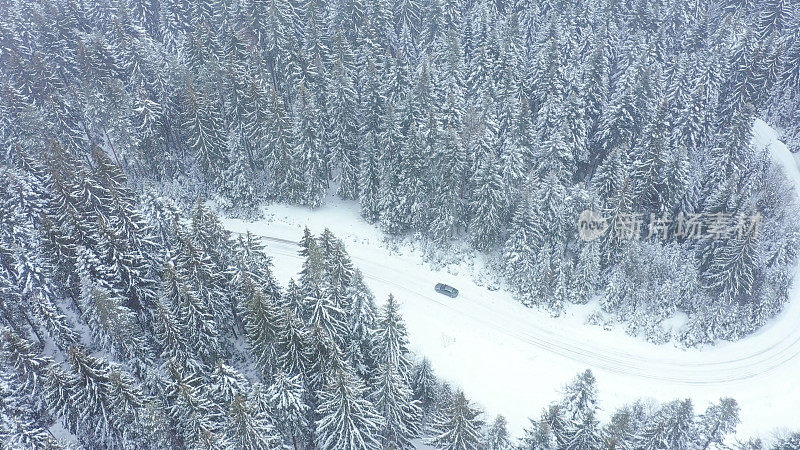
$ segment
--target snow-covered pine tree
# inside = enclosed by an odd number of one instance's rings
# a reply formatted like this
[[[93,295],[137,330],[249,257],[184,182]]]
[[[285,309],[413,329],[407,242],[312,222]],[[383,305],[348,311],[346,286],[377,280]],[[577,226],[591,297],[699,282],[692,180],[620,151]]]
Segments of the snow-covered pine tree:
[[[549,424],[545,421],[536,421],[531,419],[530,427],[525,429],[523,437],[519,440],[518,448],[525,450],[542,450],[556,448],[553,433]]]
[[[408,231],[411,225],[410,204],[404,189],[406,181],[402,168],[404,167],[403,154],[400,149],[404,144],[408,148],[401,130],[400,121],[395,110],[390,108],[385,117],[385,125],[381,139],[381,171],[379,200],[381,215],[381,224],[384,230],[392,234],[398,234]],[[406,138],[416,139],[416,131]]]
[[[318,243],[315,237],[311,234],[310,230],[306,227],[301,238],[299,255],[304,258],[304,260],[300,274],[300,284],[302,288],[306,293],[316,286],[320,285],[323,281],[324,269],[324,259],[318,247]]]
[[[690,398],[682,401],[676,400],[663,405],[646,423],[636,440],[636,447],[648,449],[674,449],[679,450],[690,449],[695,438],[695,419],[693,406]]]
[[[174,266],[170,264],[165,268],[162,282],[161,293],[162,302],[170,310],[170,314],[183,326],[182,330],[187,333],[187,343],[192,352],[192,355],[207,363],[213,361],[219,353],[220,349],[219,340],[219,334],[215,320],[209,306],[200,295],[188,286]],[[164,328],[166,332],[166,323],[163,323]]]
[[[637,402],[632,405],[627,405],[616,410],[612,415],[609,421],[605,426],[603,432],[603,440],[604,444],[612,448],[633,448],[638,435],[647,419],[647,413],[645,406],[641,402]]]
[[[72,394],[73,379],[49,357],[41,355],[40,351],[34,343],[17,335],[11,328],[5,326],[0,329],[2,336],[0,340],[0,359],[3,363],[3,383],[10,389],[15,389],[14,395],[37,400],[28,405],[36,410],[42,426],[47,426],[51,424],[44,413],[50,411],[57,412],[63,416],[66,401]]]
[[[411,377],[411,385],[415,400],[418,401],[423,412],[423,422],[427,424],[431,414],[438,401],[438,392],[439,386],[429,360],[424,358],[413,366]]]
[[[487,432],[484,446],[488,450],[504,450],[512,448],[510,437],[507,427],[507,421],[504,416],[498,415],[492,423]]]
[[[597,448],[600,444],[600,432],[596,416],[597,408],[597,391],[595,377],[589,369],[578,375],[565,389],[559,412],[562,416],[565,424],[562,436],[556,432],[556,439],[565,449]]]
[[[347,320],[347,327],[349,334],[346,340],[348,345],[345,351],[348,363],[361,378],[366,381],[376,368],[375,357],[377,345],[377,317],[378,313],[373,294],[369,290],[364,283],[363,276],[357,268],[353,274],[352,280],[347,292],[348,303]]]
[[[383,153],[384,119],[386,100],[383,94],[384,87],[381,83],[381,75],[372,56],[366,62],[362,79],[362,93],[359,108],[359,116],[360,156],[358,177],[359,185],[359,198],[362,214],[370,223],[378,219],[380,211],[380,189],[381,171],[379,163]]]
[[[333,163],[338,165],[339,173],[338,177],[339,185],[338,192],[339,196],[345,199],[358,199],[358,174],[360,157],[358,142],[357,100],[352,78],[352,68],[345,66],[345,61],[340,56],[335,62],[328,90],[331,94],[328,99],[328,103],[330,122],[326,127],[326,138]]]
[[[169,402],[169,415],[176,424],[180,437],[186,445],[199,447],[208,446],[215,446],[224,447],[229,441],[223,429],[223,413],[220,405],[210,399],[199,376],[173,361],[168,361],[167,366],[168,376],[163,387],[164,395]]]
[[[320,206],[328,186],[328,175],[329,169],[326,159],[322,140],[323,134],[320,111],[313,94],[305,83],[299,86],[297,99],[294,109],[293,138],[294,144],[294,152],[298,162],[303,171],[303,181],[305,190],[299,199],[300,203],[313,207]]]
[[[505,270],[505,276],[510,280],[515,280],[513,287],[519,299],[526,304],[532,304],[530,297],[532,290],[528,287],[533,283],[539,282],[530,276],[534,270],[537,250],[543,242],[544,232],[539,221],[533,215],[531,200],[532,194],[529,189],[523,189],[512,218],[509,230],[509,234],[503,246],[503,256],[506,263]]]
[[[739,416],[739,407],[737,401],[731,398],[721,398],[718,403],[709,405],[705,412],[699,417],[696,445],[699,450],[708,450],[713,445],[724,445],[725,436],[734,432],[740,421]]]
[[[279,355],[277,345],[278,337],[285,326],[281,312],[279,308],[277,299],[267,294],[258,287],[254,287],[245,302],[244,326],[247,339],[252,352],[256,357],[257,364],[263,374],[268,375],[275,370]]]
[[[267,167],[271,174],[271,195],[278,198],[291,203],[300,203],[304,192],[304,177],[299,163],[298,154],[294,147],[294,139],[292,123],[292,117],[286,109],[283,99],[273,91],[269,104],[269,122],[270,126],[267,131],[266,144],[264,148],[265,153],[264,157]]]
[[[277,345],[280,350],[279,355],[279,365],[282,371],[287,374],[293,376],[306,374],[309,369],[311,364],[309,351],[310,337],[302,319],[298,317],[296,312],[289,308],[285,308],[284,311],[283,325],[277,338]]]
[[[332,336],[327,330],[320,326],[309,327],[308,336],[308,366],[305,372],[308,380],[309,388],[314,394],[318,394],[336,374],[339,369],[343,368],[346,364],[343,358],[342,352]],[[310,404],[316,406],[319,402],[309,401]]]
[[[193,152],[201,169],[211,182],[215,182],[220,169],[227,161],[227,152],[226,139],[224,135],[224,122],[213,100],[189,87],[185,95],[183,127],[184,127],[189,147]]]
[[[110,446],[114,446],[133,441],[141,430],[139,426],[139,417],[143,404],[144,395],[134,378],[117,365],[90,355],[84,349],[72,347],[69,354],[70,372],[71,377],[70,390],[74,393],[65,409],[70,412],[66,419],[67,428],[80,436],[85,443],[101,441]]]
[[[412,392],[407,379],[402,376],[392,362],[388,361],[378,367],[371,381],[374,385],[374,391],[370,396],[377,412],[383,419],[379,434],[381,442],[384,448],[395,448],[400,449],[413,447],[410,441],[419,435],[420,427],[421,410],[417,401],[412,398]]]
[[[47,429],[47,424],[41,419],[41,415],[35,406],[35,399],[31,396],[26,394],[14,384],[7,381],[12,376],[9,369],[2,368],[0,372],[0,376],[4,381],[0,386],[0,403],[5,414],[0,415],[0,442],[9,448],[30,449],[44,449],[53,450],[65,448],[64,444],[56,439]]]
[[[318,330],[326,335],[330,342],[338,347],[344,343],[346,338],[349,334],[347,330],[345,312],[337,301],[327,293],[315,288],[307,295],[306,300],[312,306],[311,311],[311,316],[308,323],[309,328],[313,330]]]
[[[92,284],[85,276],[82,282],[85,307],[84,318],[89,325],[93,337],[100,347],[109,351],[118,357],[128,361],[129,366],[133,368],[136,374],[141,374],[147,367],[153,363],[154,355],[149,342],[137,316],[128,308],[123,305],[123,301],[116,292],[103,287]]]
[[[459,391],[433,426],[433,434],[429,441],[431,445],[443,450],[476,450],[482,447],[481,430],[483,422],[480,418],[481,412],[471,405],[463,392]]]
[[[472,197],[472,206],[473,214],[470,225],[473,236],[473,244],[479,249],[489,249],[498,243],[502,237],[502,225],[507,219],[507,206],[506,189],[499,168],[498,161],[489,155],[487,158],[479,162],[477,171],[474,180],[476,187]]]
[[[364,397],[366,389],[361,381],[353,374],[351,369],[344,365],[331,376],[329,381],[320,393],[320,404],[317,410],[320,418],[316,423],[315,441],[319,448],[347,450],[356,450],[379,449],[381,445],[378,440],[379,431],[382,424],[382,419],[371,402]]]
[[[274,449],[281,448],[279,436],[270,422],[267,411],[261,409],[257,403],[253,402],[240,393],[231,401],[228,413],[228,433],[234,446],[238,448],[259,449]]]
[[[576,303],[580,304],[584,304],[588,302],[601,284],[602,270],[600,250],[600,242],[596,240],[588,242],[584,242],[579,252],[571,283],[572,289],[571,300]]]
[[[403,380],[408,380],[409,372],[411,368],[411,363],[409,359],[408,340],[405,324],[399,312],[399,305],[391,293],[387,300],[380,310],[379,314],[377,330],[377,343],[376,354],[373,356],[379,367],[390,365],[396,368]]]
[[[293,447],[297,448],[308,440],[310,435],[309,423],[306,416],[308,408],[304,400],[305,392],[301,379],[301,375],[290,376],[279,370],[275,375],[272,383],[265,393],[269,403],[270,409],[275,416],[274,423],[286,442],[291,442]]]
[[[744,232],[742,236],[731,236],[721,245],[713,249],[710,259],[710,265],[703,275],[704,280],[709,288],[721,294],[725,302],[732,302],[737,299],[748,298],[752,295],[756,271],[761,262],[757,234]]]

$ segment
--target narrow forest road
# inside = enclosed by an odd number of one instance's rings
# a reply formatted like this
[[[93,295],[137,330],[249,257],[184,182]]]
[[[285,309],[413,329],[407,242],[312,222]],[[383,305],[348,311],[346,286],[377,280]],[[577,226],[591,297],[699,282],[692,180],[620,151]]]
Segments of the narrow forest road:
[[[428,273],[416,267],[404,271],[404,261],[385,256],[378,260],[353,255],[354,265],[363,272],[368,285],[374,290],[390,292],[400,299],[405,308],[421,309],[443,321],[463,323],[465,328],[477,333],[485,328],[487,333],[498,333],[525,345],[529,345],[576,362],[612,373],[631,375],[652,380],[691,385],[711,385],[765,376],[800,358],[800,301],[792,302],[780,318],[760,331],[760,335],[718,347],[712,347],[699,351],[681,351],[668,354],[653,349],[640,353],[594,340],[588,343],[581,331],[564,326],[556,327],[528,315],[529,309],[510,308],[504,309],[492,307],[486,300],[494,293],[482,287],[457,285],[460,290],[459,297],[452,299],[434,291],[433,287],[442,277],[435,272]],[[293,260],[298,266],[301,262],[298,243],[285,239],[259,235],[267,245],[267,253],[278,261]]]
[[[463,279],[409,264],[403,258],[380,252],[380,257],[364,256],[376,251],[347,243],[355,267],[363,272],[367,284],[376,294],[380,303],[390,292],[399,299],[414,350],[430,358],[437,373],[463,389],[490,412],[505,414],[517,432],[550,401],[557,398],[559,388],[580,370],[590,368],[597,374],[601,403],[607,412],[639,397],[652,397],[660,401],[691,397],[699,414],[708,403],[725,396],[735,397],[742,407],[742,437],[778,427],[800,427],[800,390],[797,385],[800,375],[800,290],[793,289],[793,299],[781,315],[755,334],[739,341],[705,348],[684,350],[669,344],[659,346],[590,326],[547,317],[514,301],[504,291],[492,291]],[[274,263],[279,280],[284,283],[299,271],[302,260],[297,243],[287,239],[265,235],[261,237]],[[442,280],[460,289],[458,298],[452,299],[434,291],[433,286]]]
[[[225,226],[237,233],[249,231],[262,237],[267,253],[272,257],[277,278],[284,284],[298,273],[302,262],[296,241],[306,225],[317,235],[326,227],[343,240],[355,266],[362,271],[379,304],[391,293],[399,299],[413,351],[430,359],[437,375],[461,388],[491,414],[506,414],[513,433],[519,436],[529,417],[537,417],[544,406],[558,398],[560,388],[578,372],[590,368],[596,373],[603,420],[618,407],[643,396],[661,401],[691,397],[698,414],[721,397],[733,397],[740,403],[742,420],[737,436],[741,438],[767,433],[777,428],[798,429],[800,425],[800,282],[796,276],[789,301],[782,313],[757,332],[741,340],[699,349],[682,349],[672,344],[654,345],[616,330],[610,332],[567,318],[551,318],[541,311],[524,307],[503,290],[491,291],[474,283],[471,277],[431,269],[408,255],[391,251],[375,243],[381,234],[358,217],[357,208],[340,203],[314,211],[277,205],[268,210],[272,219],[254,222],[225,219]],[[775,159],[784,167],[789,178],[800,188],[800,173],[793,157],[783,145],[771,145]],[[434,285],[440,281],[459,288],[460,294],[455,300],[435,292]],[[768,127],[756,134],[769,145],[775,138]]]

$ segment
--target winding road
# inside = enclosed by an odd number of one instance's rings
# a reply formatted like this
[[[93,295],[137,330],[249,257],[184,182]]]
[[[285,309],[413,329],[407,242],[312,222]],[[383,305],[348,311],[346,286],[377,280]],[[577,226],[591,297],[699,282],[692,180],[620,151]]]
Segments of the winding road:
[[[272,205],[266,210],[267,220],[251,222],[225,218],[225,227],[240,234],[249,231],[263,239],[266,253],[272,257],[276,276],[283,284],[298,274],[302,262],[296,241],[305,225],[318,235],[326,227],[343,240],[356,268],[360,269],[379,302],[391,293],[399,300],[413,351],[429,358],[437,375],[461,388],[490,414],[506,414],[512,433],[518,434],[541,409],[558,397],[560,387],[578,372],[590,367],[596,374],[603,420],[619,406],[644,396],[661,401],[691,397],[699,413],[721,397],[736,397],[741,409],[737,438],[766,437],[775,429],[800,429],[800,277],[796,277],[784,310],[758,331],[736,342],[725,342],[699,349],[681,349],[672,344],[654,345],[616,330],[610,331],[584,324],[582,315],[569,313],[578,306],[569,308],[566,317],[553,319],[543,312],[524,307],[503,290],[491,291],[473,282],[472,276],[431,269],[412,253],[396,253],[377,243],[383,238],[379,231],[362,221],[356,204],[333,201],[315,211],[282,205]],[[766,124],[756,121],[755,147],[769,147],[800,195],[800,173],[793,157]],[[440,281],[457,287],[461,293],[455,300],[436,293],[433,286]]]
[[[353,255],[354,265],[361,270],[370,287],[381,286],[401,299],[405,307],[413,306],[428,310],[429,314],[451,321],[457,320],[469,324],[469,329],[478,330],[484,327],[520,342],[594,368],[600,368],[611,373],[630,375],[653,380],[692,385],[717,384],[768,375],[786,364],[800,359],[800,310],[793,301],[776,321],[769,324],[755,336],[717,348],[713,347],[702,350],[680,350],[668,355],[651,349],[644,355],[613,347],[603,342],[588,343],[580,331],[567,327],[557,328],[525,313],[533,312],[521,308],[492,308],[486,301],[494,292],[478,286],[458,286],[461,294],[455,299],[449,299],[435,292],[432,288],[441,278],[441,274],[421,272],[419,268],[404,271],[405,261],[392,261],[390,256],[383,255],[380,262]],[[294,259],[299,265],[302,260],[298,253],[298,244],[290,240],[260,235],[263,242],[268,242],[268,254],[281,260]]]

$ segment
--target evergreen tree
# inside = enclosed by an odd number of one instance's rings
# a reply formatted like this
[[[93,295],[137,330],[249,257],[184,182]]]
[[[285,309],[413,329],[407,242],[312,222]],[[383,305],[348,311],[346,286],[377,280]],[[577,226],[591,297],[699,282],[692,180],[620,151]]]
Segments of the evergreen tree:
[[[365,67],[365,72],[362,89],[362,99],[359,111],[360,120],[359,125],[360,146],[359,177],[359,198],[362,214],[369,222],[374,222],[379,218],[380,210],[381,172],[379,162],[382,156],[384,129],[385,124],[383,115],[386,102],[383,92],[379,70],[376,66],[374,60],[370,57]]]
[[[304,192],[303,174],[299,164],[297,153],[293,145],[293,130],[290,116],[286,110],[282,98],[273,92],[271,97],[269,114],[270,120],[270,125],[266,139],[265,152],[265,159],[272,175],[271,187],[275,196],[291,203],[300,203]]]
[[[383,447],[402,448],[412,447],[410,440],[417,436],[419,432],[419,422],[421,410],[417,402],[412,399],[412,392],[407,381],[401,376],[396,367],[390,362],[378,367],[374,378],[375,390],[372,396],[372,400],[378,413],[383,419],[383,424],[379,434]]]
[[[373,405],[370,401],[364,398],[365,388],[358,378],[352,374],[349,368],[344,367],[337,370],[320,394],[321,402],[318,411],[320,418],[316,423],[316,445],[323,448],[348,450],[361,449],[377,449],[381,447],[377,439],[382,422],[381,417],[377,414]]]
[[[277,351],[277,343],[281,330],[284,326],[279,308],[276,300],[258,288],[254,288],[246,304],[246,311],[244,319],[246,335],[253,353],[256,357],[259,367],[264,374],[269,374],[276,366],[279,355]]]
[[[739,408],[737,402],[731,398],[721,398],[718,404],[711,404],[700,417],[697,443],[698,448],[704,450],[710,448],[711,445],[724,445],[725,436],[734,431],[739,421]]]
[[[709,287],[720,293],[726,301],[730,302],[738,298],[746,298],[752,295],[752,291],[756,268],[760,263],[757,237],[756,233],[742,233],[741,236],[733,236],[712,251],[710,266],[704,274],[704,278]]]
[[[304,401],[305,392],[299,375],[289,376],[282,372],[277,372],[272,383],[266,393],[272,410],[276,416],[275,424],[287,442],[291,442],[295,449],[309,437],[309,425],[306,418],[308,407]]]
[[[346,316],[348,320],[347,327],[349,334],[346,340],[349,344],[345,350],[348,363],[362,379],[366,380],[376,367],[374,359],[377,349],[377,308],[372,294],[365,285],[360,271],[356,270],[353,275],[353,280],[348,289],[347,295],[349,307]]]
[[[161,290],[162,299],[170,310],[170,314],[178,320],[182,325],[187,337],[186,341],[191,349],[193,355],[197,355],[203,361],[210,362],[217,356],[220,350],[219,343],[219,333],[210,307],[198,293],[194,291],[181,279],[181,275],[176,271],[174,266],[168,265],[164,272],[164,279]],[[162,326],[166,328],[166,323],[162,322]]]
[[[509,434],[507,428],[507,422],[504,416],[498,415],[487,432],[485,448],[492,450],[502,450],[511,448],[511,444]]]
[[[293,139],[295,148],[296,162],[303,170],[303,181],[305,189],[300,198],[300,203],[315,207],[320,206],[328,185],[328,168],[324,153],[321,115],[313,95],[309,91],[305,84],[302,84],[299,89],[297,100],[294,110]]]
[[[423,411],[424,419],[426,419],[436,404],[438,397],[437,393],[438,389],[438,383],[431,367],[430,363],[427,359],[423,358],[420,362],[415,365],[412,372],[411,385],[415,400],[418,401]]]
[[[284,312],[283,326],[280,330],[277,340],[280,351],[279,355],[279,365],[286,374],[295,375],[305,374],[310,367],[309,356],[310,337],[301,319],[297,316],[295,312],[287,308]]]
[[[118,445],[136,437],[138,431],[139,414],[143,406],[143,394],[133,378],[117,366],[106,361],[91,356],[81,349],[74,347],[70,351],[71,380],[70,389],[73,394],[67,407],[70,412],[66,422],[71,432],[82,434],[91,430],[91,434],[85,436],[87,443],[96,439],[111,446]]]
[[[377,336],[377,344],[376,353],[374,357],[379,367],[383,367],[390,366],[396,368],[400,376],[403,380],[407,380],[411,364],[408,358],[408,342],[407,333],[404,322],[399,313],[399,306],[394,298],[394,296],[390,294],[386,302],[381,309],[378,321]]]
[[[647,449],[689,449],[694,438],[694,413],[691,400],[687,399],[683,401],[674,401],[662,406],[660,410],[644,425],[644,429],[638,437],[636,446]]]
[[[227,151],[223,129],[223,121],[219,114],[218,110],[209,99],[192,90],[188,90],[185,101],[185,118],[183,124],[187,134],[188,143],[204,173],[214,181],[220,167],[227,163]]]
[[[566,387],[559,413],[562,414],[565,425],[563,438],[559,439],[560,435],[556,434],[557,441],[564,443],[564,448],[572,449],[593,448],[600,446],[600,432],[596,418],[597,404],[597,395],[594,376],[589,369],[578,375],[574,381]]]
[[[240,394],[236,396],[230,404],[229,419],[229,432],[232,436],[231,440],[236,447],[243,448],[261,449],[280,448],[279,439],[267,416],[267,412],[263,410],[259,410],[257,405],[252,404],[245,396]]]
[[[171,362],[168,366],[168,378],[164,387],[165,396],[170,402],[169,412],[170,416],[177,424],[181,437],[186,444],[192,446],[224,446],[228,440],[222,429],[223,414],[220,406],[211,400],[204,389],[201,379],[195,374],[188,371],[179,365]]]
[[[474,214],[470,225],[473,235],[473,244],[479,249],[487,249],[493,247],[501,239],[502,225],[506,219],[507,203],[502,177],[498,169],[498,163],[491,157],[487,155],[487,159],[482,160],[478,163],[478,167],[474,182],[477,190],[473,193],[472,207]]]
[[[329,115],[331,121],[328,125],[327,140],[332,161],[338,162],[340,172],[338,194],[344,199],[358,199],[358,179],[359,162],[360,158],[357,141],[359,132],[356,114],[356,95],[349,69],[345,66],[345,62],[340,58],[335,62],[333,74],[331,78],[329,90],[333,95],[328,99]]]
[[[483,424],[479,418],[480,412],[473,407],[462,392],[458,392],[447,407],[442,416],[434,425],[434,433],[430,443],[440,449],[453,450],[468,450],[481,448],[481,437],[480,430]]]

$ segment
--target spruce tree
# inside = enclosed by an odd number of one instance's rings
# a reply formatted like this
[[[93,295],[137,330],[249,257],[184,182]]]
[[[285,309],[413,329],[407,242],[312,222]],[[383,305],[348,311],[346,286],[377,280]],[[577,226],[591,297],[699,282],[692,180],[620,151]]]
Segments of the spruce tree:
[[[320,206],[328,185],[328,167],[324,153],[321,114],[314,97],[306,85],[302,84],[299,89],[297,100],[294,110],[293,137],[295,153],[299,164],[303,171],[302,179],[304,186],[304,191],[299,199],[300,203],[313,207]]]
[[[264,374],[269,374],[275,369],[279,355],[277,345],[281,330],[284,326],[281,313],[276,300],[258,288],[254,288],[252,293],[246,301],[244,321],[244,325],[247,339],[253,353],[256,357],[258,366]]]
[[[694,431],[694,411],[690,398],[683,401],[676,400],[662,406],[658,412],[645,424],[642,433],[637,437],[636,446],[648,449],[675,449],[679,450],[691,448],[692,442],[695,438]]]
[[[423,358],[420,362],[415,365],[412,372],[411,381],[411,385],[414,395],[414,399],[419,402],[424,414],[423,418],[427,420],[438,400],[438,382],[432,370],[429,359]]]
[[[348,363],[363,380],[367,380],[376,367],[375,358],[377,343],[377,309],[373,295],[365,285],[360,271],[356,270],[353,275],[353,281],[350,285],[347,294],[348,301],[347,322],[348,336],[346,340],[348,345],[345,351]]]
[[[434,425],[434,433],[428,442],[437,448],[447,450],[476,450],[481,448],[481,428],[483,424],[479,417],[481,412],[472,406],[463,393],[459,391],[451,401],[442,415]]]
[[[338,194],[345,199],[358,199],[358,175],[360,155],[358,149],[358,132],[356,94],[349,68],[345,66],[345,62],[340,58],[335,62],[329,90],[333,95],[328,100],[330,122],[327,126],[327,141],[332,161],[338,162],[340,173]]]
[[[280,448],[279,437],[268,419],[267,411],[259,409],[258,405],[250,401],[243,395],[239,394],[231,402],[228,413],[229,433],[232,437],[231,441],[237,448],[267,449]]]
[[[386,302],[381,309],[378,320],[376,353],[374,357],[379,367],[389,365],[395,368],[403,379],[407,380],[411,366],[409,359],[408,340],[405,324],[399,312],[399,306],[393,295],[390,294]]]
[[[600,432],[596,416],[597,408],[597,396],[595,379],[591,371],[587,369],[584,373],[578,375],[572,383],[566,387],[559,412],[562,416],[565,423],[563,439],[556,439],[564,443],[564,448],[573,449],[594,448],[600,445]]]
[[[740,421],[739,416],[739,407],[735,399],[729,398],[721,398],[718,404],[711,404],[699,418],[697,438],[696,444],[698,449],[705,450],[714,445],[724,445],[725,436],[730,433],[734,432],[737,425]]]
[[[504,416],[498,415],[492,423],[487,433],[485,447],[490,450],[502,450],[511,448],[510,437],[507,428],[507,422]]]
[[[144,395],[133,377],[116,365],[90,355],[80,348],[74,347],[70,350],[69,359],[71,370],[71,389],[74,393],[67,408],[70,412],[67,419],[67,426],[70,431],[82,435],[87,443],[97,439],[111,446],[118,445],[136,437],[136,433],[140,431],[139,426],[139,415],[142,408]]]
[[[291,309],[285,309],[284,314],[283,325],[277,338],[278,348],[280,349],[279,358],[279,365],[284,372],[291,375],[305,374],[310,367],[309,354],[310,337],[301,319]]]
[[[372,403],[364,397],[366,390],[362,382],[346,366],[337,370],[320,394],[321,402],[318,409],[320,418],[316,423],[316,445],[321,448],[346,450],[369,449],[377,449],[382,448],[377,438],[383,420],[377,413]]]
[[[221,407],[209,398],[208,393],[203,387],[202,380],[195,374],[174,362],[169,362],[167,366],[168,372],[168,377],[164,386],[164,394],[170,405],[168,410],[171,417],[177,424],[181,439],[189,446],[222,445],[228,440],[222,428],[223,414]]]
[[[187,134],[188,146],[193,151],[201,169],[214,182],[221,166],[227,162],[227,154],[222,119],[219,115],[218,109],[214,106],[211,100],[190,89],[186,94],[185,105],[185,118],[183,124]]]
[[[472,205],[473,215],[470,225],[473,237],[473,243],[477,249],[489,249],[498,243],[501,238],[503,224],[507,217],[507,199],[502,177],[499,171],[499,163],[492,157],[487,155],[484,159],[479,161],[474,180],[477,189],[473,194]]]
[[[280,371],[275,374],[273,382],[268,389],[266,393],[270,406],[276,417],[275,424],[286,441],[291,443],[296,448],[307,440],[310,432],[307,418],[307,411],[308,407],[304,401],[305,393],[300,375],[290,376]]]
[[[390,362],[379,366],[373,380],[375,388],[371,398],[379,415],[384,419],[379,433],[381,442],[384,448],[389,447],[401,449],[413,447],[410,441],[418,435],[421,410],[417,401],[412,399],[412,392],[407,380],[401,376],[396,366]]]

